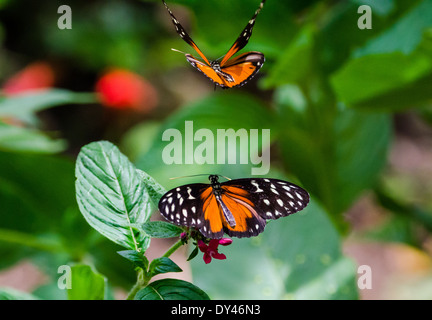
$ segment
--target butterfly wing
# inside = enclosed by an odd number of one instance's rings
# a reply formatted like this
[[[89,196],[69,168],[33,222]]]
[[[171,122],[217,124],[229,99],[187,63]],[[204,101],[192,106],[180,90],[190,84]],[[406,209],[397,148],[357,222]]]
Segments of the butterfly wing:
[[[211,64],[210,63],[206,57],[187,33],[180,23],[176,18],[164,0],[162,0],[163,3],[171,17],[173,23],[175,27],[176,31],[182,39],[192,47],[194,48],[194,49],[209,66]]]
[[[265,226],[262,221],[268,219],[277,219],[300,211],[306,207],[310,198],[308,192],[299,186],[283,180],[262,178],[247,178],[245,179],[237,179],[228,181],[221,184],[226,196],[241,206],[243,206],[242,210],[246,210],[250,212],[247,217],[251,220],[248,223],[248,229],[239,231],[241,236],[254,236],[263,231]],[[228,206],[233,214],[237,219],[237,212],[234,207],[229,204]],[[240,236],[236,229],[231,230],[228,226],[227,229],[236,236]]]
[[[185,54],[186,58],[189,63],[194,67],[201,72],[209,79],[214,83],[224,88],[228,87],[229,83],[222,77],[212,68],[196,58],[189,54]]]
[[[228,65],[219,71],[217,71],[207,65],[189,54],[186,54],[186,59],[197,69],[213,82],[223,88],[230,88],[244,85],[248,81],[253,78],[262,66],[265,60],[263,54],[259,52],[247,52],[229,61]]]
[[[177,225],[190,227],[201,228],[203,224],[203,209],[201,195],[205,189],[209,188],[208,184],[196,183],[198,184],[191,184],[178,187],[170,190],[162,196],[158,204],[159,210],[163,217],[169,221]]]
[[[229,60],[225,66],[221,68],[222,72],[229,75],[231,79],[226,79],[226,86],[230,87],[242,86],[248,81],[253,78],[263,65],[265,61],[264,55],[259,52],[254,51],[242,54],[238,56],[233,59]]]
[[[239,51],[246,46],[252,34],[252,32],[257,16],[260,12],[263,7],[266,0],[262,0],[259,7],[255,12],[254,16],[252,18],[248,23],[234,43],[228,51],[220,63],[221,67],[224,67],[228,60]]]

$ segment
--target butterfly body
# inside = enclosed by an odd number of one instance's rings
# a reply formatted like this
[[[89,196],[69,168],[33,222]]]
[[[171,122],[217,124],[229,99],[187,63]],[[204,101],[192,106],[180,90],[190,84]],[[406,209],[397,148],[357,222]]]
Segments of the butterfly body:
[[[225,89],[244,85],[248,81],[255,76],[265,62],[264,54],[256,51],[247,52],[235,57],[233,56],[244,47],[246,46],[252,34],[252,30],[257,16],[261,10],[266,0],[263,0],[253,16],[235,42],[224,56],[221,61],[217,60],[211,61],[205,56],[181,25],[167,5],[164,0],[162,1],[171,17],[172,21],[179,36],[193,48],[199,55],[203,61],[200,60],[190,54],[185,54],[186,59],[194,67],[202,73],[214,83],[219,86]]]
[[[205,237],[219,239],[226,233],[231,236],[240,237],[247,237],[256,236],[264,230],[267,219],[277,219],[297,212],[306,207],[309,201],[309,194],[299,186],[283,180],[262,178],[250,178],[230,180],[220,183],[218,175],[209,175],[210,184],[197,183],[180,186],[169,191],[160,199],[159,210],[166,219],[178,225],[185,226],[198,229]]]

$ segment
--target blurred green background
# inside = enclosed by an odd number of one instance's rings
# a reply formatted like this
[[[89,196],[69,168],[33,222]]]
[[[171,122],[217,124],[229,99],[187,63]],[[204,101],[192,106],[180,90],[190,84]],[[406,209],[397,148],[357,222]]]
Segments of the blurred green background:
[[[115,252],[122,249],[105,239],[87,225],[76,204],[74,185],[74,162],[81,147],[93,141],[110,140],[140,168],[151,175],[167,189],[180,184],[206,181],[205,177],[173,180],[169,177],[203,173],[218,173],[233,178],[250,177],[252,164],[164,164],[161,154],[167,143],[160,138],[166,129],[175,128],[184,133],[185,121],[194,121],[194,129],[271,129],[271,144],[259,146],[271,154],[271,169],[267,176],[288,179],[303,186],[312,196],[312,202],[304,212],[270,223],[263,234],[253,239],[235,239],[232,245],[222,249],[228,259],[205,265],[200,257],[182,266],[186,271],[181,274],[208,293],[213,299],[432,299],[432,165],[432,1],[364,0],[340,1],[267,1],[256,22],[252,36],[245,50],[262,51],[267,60],[257,76],[242,87],[229,90],[214,89],[214,85],[188,64],[182,54],[169,50],[173,48],[195,54],[177,34],[161,1],[76,1],[68,4],[72,10],[72,29],[58,29],[60,1],[0,0],[0,205],[0,287],[14,288],[2,290],[1,297],[63,299],[67,293],[57,287],[58,266],[80,261],[89,264],[106,277],[110,287],[108,298],[122,298],[135,281],[135,273],[129,262]],[[203,52],[211,59],[219,58],[227,51],[258,7],[260,0],[178,0],[167,3]],[[99,83],[112,69],[128,71],[139,80],[138,92],[121,90],[130,103],[116,104],[103,99],[106,88]],[[369,265],[372,271],[372,289],[359,289],[357,283],[359,265]],[[358,7],[368,4],[372,10],[372,29],[358,29]],[[153,251],[157,252],[159,244],[155,242]],[[183,255],[174,259],[183,262]]]

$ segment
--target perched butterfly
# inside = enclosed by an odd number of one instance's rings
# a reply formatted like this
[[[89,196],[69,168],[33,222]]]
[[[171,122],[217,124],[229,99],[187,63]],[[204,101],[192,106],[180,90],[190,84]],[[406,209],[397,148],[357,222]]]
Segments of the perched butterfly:
[[[266,0],[262,0],[259,7],[252,18],[220,62],[217,60],[210,62],[186,32],[167,5],[164,0],[162,0],[171,17],[177,32],[182,39],[191,46],[192,46],[204,61],[199,60],[190,54],[185,54],[186,59],[197,69],[201,72],[217,85],[223,88],[230,88],[244,85],[248,81],[257,73],[262,66],[265,60],[264,55],[260,52],[253,51],[244,53],[236,57],[232,58],[236,53],[246,46],[252,34],[252,30],[257,16],[263,7]]]
[[[266,223],[266,219],[277,219],[298,212],[306,207],[310,198],[308,192],[296,185],[282,180],[262,178],[248,178],[231,180],[220,183],[218,175],[209,175],[210,184],[197,183],[180,186],[169,191],[160,199],[159,210],[166,219],[178,225],[196,228],[206,237],[216,239],[222,238],[224,233],[236,237],[247,237],[256,236],[264,230]]]

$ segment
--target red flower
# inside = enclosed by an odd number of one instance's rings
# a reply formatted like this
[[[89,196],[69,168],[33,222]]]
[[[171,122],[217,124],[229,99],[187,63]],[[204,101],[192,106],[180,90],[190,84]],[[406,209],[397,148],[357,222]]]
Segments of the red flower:
[[[134,109],[142,111],[148,111],[154,108],[157,104],[158,100],[157,93],[153,86],[142,77],[139,75],[130,71],[122,69],[113,69],[100,77],[96,84],[96,90],[99,96],[101,102],[104,106],[120,109]]]
[[[3,90],[4,94],[10,96],[15,95],[29,91],[48,89],[54,85],[55,79],[54,71],[50,65],[44,62],[35,62],[30,64],[7,80],[6,81],[3,86]]]
[[[210,263],[212,259],[213,258],[223,260],[227,257],[223,254],[218,252],[218,246],[221,245],[225,246],[231,244],[232,240],[228,238],[223,238],[221,239],[214,239],[210,240],[209,245],[205,244],[202,240],[198,240],[198,246],[200,250],[200,251],[204,253],[203,259],[206,264]]]

